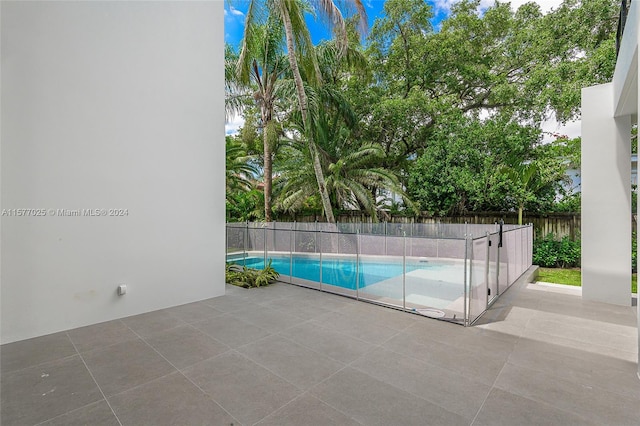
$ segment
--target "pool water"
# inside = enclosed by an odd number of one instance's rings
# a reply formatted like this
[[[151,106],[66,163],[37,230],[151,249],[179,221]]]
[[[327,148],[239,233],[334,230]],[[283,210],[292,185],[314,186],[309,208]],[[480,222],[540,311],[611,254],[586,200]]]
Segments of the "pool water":
[[[321,269],[319,258],[295,257],[271,257],[271,266],[280,274],[316,282],[320,282],[320,271],[322,271],[322,283],[355,290],[357,284],[360,288],[403,275],[403,263],[385,262],[366,260],[360,260],[358,268],[355,259],[323,258]],[[406,272],[436,268],[438,266],[425,262],[406,262]],[[247,257],[244,262],[247,267],[258,269],[264,268],[264,259],[256,257]],[[234,263],[243,264],[242,259],[237,259]],[[356,280],[356,269],[358,269],[358,280]]]

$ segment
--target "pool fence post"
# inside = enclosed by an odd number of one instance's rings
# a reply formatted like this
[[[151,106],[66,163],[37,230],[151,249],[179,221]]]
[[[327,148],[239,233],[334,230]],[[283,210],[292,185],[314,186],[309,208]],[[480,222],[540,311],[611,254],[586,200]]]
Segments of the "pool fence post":
[[[321,291],[322,289],[322,284],[323,280],[322,271],[322,237],[318,242],[317,233],[318,233],[317,226],[317,220],[316,222],[316,229],[314,233],[315,237],[316,245],[315,243],[315,248],[319,253],[319,285]]]
[[[402,282],[403,302],[403,309],[406,310],[406,232],[403,232],[403,269]]]
[[[266,268],[267,264],[267,225],[265,222],[263,225],[263,256],[264,258],[263,269]]]
[[[496,283],[497,295],[498,297],[501,293],[500,288],[500,258],[502,243],[503,243],[502,238],[503,237],[502,230],[502,225],[498,224],[498,241],[497,250],[496,273]]]
[[[464,301],[464,323],[465,327],[469,325],[470,321],[470,300],[471,294],[472,272],[472,265],[473,257],[472,259],[473,240],[471,235],[465,234],[465,266]],[[468,275],[467,272],[467,263],[468,265]],[[471,240],[471,246],[468,245]]]
[[[295,220],[290,226],[290,232],[289,230],[290,239],[289,237],[290,242],[289,246],[290,252],[290,275],[289,273],[290,279],[289,281],[291,285],[292,284],[292,280],[293,260],[293,243],[295,236]]]
[[[386,257],[387,253],[387,223],[388,223],[385,219],[384,226],[384,254]]]
[[[245,225],[245,229],[243,241],[243,267],[247,266],[246,265],[247,246],[248,244],[248,229],[249,229],[248,225],[248,221],[246,221]]]
[[[355,267],[356,275],[356,299],[359,300],[359,261],[360,245],[359,243],[360,239],[360,235],[357,229],[356,230],[356,269]]]
[[[411,221],[410,234],[410,238],[412,238],[414,234],[413,230],[414,226],[414,219],[412,216]],[[413,244],[411,244],[410,247],[410,256],[413,256]],[[406,234],[405,236],[405,244],[406,242]],[[406,248],[405,249],[406,251]]]
[[[489,303],[489,278],[490,256],[491,246],[490,235],[489,231],[485,231],[486,250],[485,269],[485,284],[487,288],[485,292],[486,296],[486,306],[485,310],[488,309]]]

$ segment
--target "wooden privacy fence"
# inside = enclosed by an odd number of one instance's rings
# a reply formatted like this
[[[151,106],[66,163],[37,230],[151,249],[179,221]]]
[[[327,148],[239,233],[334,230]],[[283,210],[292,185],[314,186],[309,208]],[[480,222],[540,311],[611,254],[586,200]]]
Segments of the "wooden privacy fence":
[[[541,238],[551,233],[558,239],[567,236],[574,241],[580,239],[581,218],[579,213],[528,214],[525,212],[523,216],[523,223],[532,223],[534,227],[534,239]],[[455,224],[459,223],[484,224],[490,224],[498,222],[502,218],[506,224],[517,224],[517,213],[483,212],[451,217],[437,217],[422,215],[416,217],[390,216],[386,220],[391,223],[430,223]],[[344,212],[336,215],[336,221],[343,223],[371,223],[371,217],[358,211],[352,212]],[[324,222],[325,218],[319,215],[294,216],[279,219],[283,221],[312,222]],[[635,219],[632,226],[635,232],[636,226]]]

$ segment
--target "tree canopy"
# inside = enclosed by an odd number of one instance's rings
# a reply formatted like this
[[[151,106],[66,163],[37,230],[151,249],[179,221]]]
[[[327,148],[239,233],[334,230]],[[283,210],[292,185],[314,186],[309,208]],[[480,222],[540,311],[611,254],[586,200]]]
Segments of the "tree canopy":
[[[274,216],[312,210],[360,210],[376,218],[382,210],[403,206],[407,215],[419,210],[440,216],[479,211],[558,210],[565,191],[566,169],[575,165],[580,143],[560,137],[554,142],[545,141],[539,125],[552,116],[562,123],[579,117],[581,88],[611,80],[615,66],[615,35],[619,2],[612,0],[565,0],[559,7],[544,15],[535,3],[527,3],[515,10],[506,2],[481,10],[479,0],[463,0],[453,5],[449,16],[434,29],[432,7],[422,0],[386,0],[383,15],[376,20],[364,40],[357,31],[362,19],[357,14],[337,25],[334,39],[316,46],[286,36],[284,20],[270,35],[283,58],[288,53],[288,65],[277,72],[281,90],[271,92],[280,112],[266,116],[244,104],[245,128],[236,138],[251,153],[250,144],[258,138],[264,139],[264,152],[272,148],[273,167],[262,158],[263,183],[273,178]],[[265,76],[276,70],[267,59],[260,62],[260,48],[253,47],[253,73],[261,78],[239,80],[238,86],[228,85],[228,105],[236,105],[234,95],[241,86],[256,99],[263,99]],[[251,72],[245,46],[240,54],[228,48],[226,61]],[[244,37],[259,47],[260,26]],[[312,14],[315,3],[299,2],[300,10]],[[292,67],[294,56],[299,79]]]

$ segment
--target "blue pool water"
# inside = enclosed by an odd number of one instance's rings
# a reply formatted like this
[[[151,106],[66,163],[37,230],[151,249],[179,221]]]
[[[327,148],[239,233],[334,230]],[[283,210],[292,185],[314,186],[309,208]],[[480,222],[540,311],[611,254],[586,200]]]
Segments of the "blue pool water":
[[[287,275],[311,281],[320,282],[320,268],[322,272],[322,283],[354,290],[356,289],[356,259],[341,259],[337,258],[323,259],[321,268],[319,258],[299,257],[294,256],[293,258],[285,257],[271,257],[271,266],[282,275]],[[402,275],[403,268],[401,263],[360,260],[358,267],[358,284],[360,288]],[[264,259],[260,257],[247,257],[244,262],[247,267],[259,269],[264,268]],[[406,264],[406,273],[419,269],[427,269],[437,267],[423,262],[416,262]],[[242,265],[242,259],[232,261]]]

